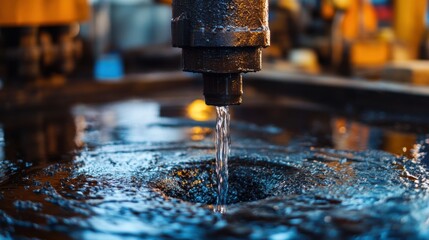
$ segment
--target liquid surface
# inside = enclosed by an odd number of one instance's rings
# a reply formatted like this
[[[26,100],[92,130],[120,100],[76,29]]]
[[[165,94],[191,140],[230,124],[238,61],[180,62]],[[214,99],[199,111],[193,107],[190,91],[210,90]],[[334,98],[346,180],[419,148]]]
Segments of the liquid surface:
[[[232,112],[229,187],[226,199],[228,210],[223,216],[213,212],[217,201],[215,148],[213,147],[215,111],[193,102],[179,106],[167,102],[135,100],[95,106],[81,105],[62,113],[46,113],[17,116],[1,120],[0,161],[0,239],[32,238],[55,239],[221,239],[369,239],[373,238],[398,239],[428,239],[429,201],[426,159],[428,136],[424,129],[420,131],[412,124],[408,129],[398,125],[355,120],[305,108],[256,106],[235,108]]]
[[[217,114],[215,139],[216,161],[217,189],[217,199],[216,203],[215,212],[224,213],[226,212],[226,208],[228,191],[228,158],[230,151],[230,115],[228,106],[223,106],[221,107],[216,107]]]

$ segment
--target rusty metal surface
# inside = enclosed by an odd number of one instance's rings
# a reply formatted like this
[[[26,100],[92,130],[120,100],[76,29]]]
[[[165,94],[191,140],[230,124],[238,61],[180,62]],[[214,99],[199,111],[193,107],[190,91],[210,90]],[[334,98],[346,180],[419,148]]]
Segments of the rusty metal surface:
[[[241,88],[231,88],[238,83],[242,84],[240,74],[246,72],[255,72],[260,70],[262,62],[261,58],[262,54],[261,48],[269,46],[270,41],[268,23],[268,0],[211,0],[181,1],[175,0],[173,4],[172,37],[173,46],[183,48],[183,67],[185,71],[203,73],[205,89],[206,103],[210,105],[233,105],[240,104],[242,92],[236,90]],[[205,75],[217,73],[216,77]],[[224,83],[232,80],[236,82],[229,84]]]
[[[264,0],[227,0],[199,0],[195,1],[173,1],[173,16],[172,25],[173,45],[177,47],[264,47],[269,46],[268,11],[268,1]]]
[[[206,102],[211,103],[211,105],[218,105],[222,106],[225,103],[229,103],[229,105],[237,105],[241,103],[241,97],[243,93],[243,89],[242,78],[241,74],[212,74],[208,73],[203,75],[204,85],[204,94]]]

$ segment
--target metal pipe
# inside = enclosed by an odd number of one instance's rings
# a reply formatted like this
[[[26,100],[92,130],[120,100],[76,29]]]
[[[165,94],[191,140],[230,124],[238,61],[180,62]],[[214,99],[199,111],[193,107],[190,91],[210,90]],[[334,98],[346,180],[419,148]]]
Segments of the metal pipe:
[[[204,82],[204,94],[208,105],[222,106],[227,105],[236,105],[242,103],[242,73],[261,71],[262,48],[269,46],[268,9],[268,0],[173,0],[172,38],[174,47],[179,47],[183,49],[182,54],[184,71],[202,73]]]

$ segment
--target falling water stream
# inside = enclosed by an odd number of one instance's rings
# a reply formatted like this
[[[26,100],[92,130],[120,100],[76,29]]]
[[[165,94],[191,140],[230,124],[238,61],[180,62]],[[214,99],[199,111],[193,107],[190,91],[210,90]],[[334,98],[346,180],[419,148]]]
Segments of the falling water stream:
[[[33,117],[19,114],[4,118],[0,130],[0,239],[254,239],[429,239],[429,182],[428,178],[429,126],[425,121],[423,132],[413,136],[409,144],[414,144],[417,156],[403,157],[387,153],[382,143],[410,139],[410,134],[402,134],[394,129],[360,123],[349,126],[328,112],[267,105],[236,108],[231,118],[234,135],[234,147],[229,150],[229,113],[226,107],[218,108],[216,160],[213,145],[213,122],[209,119],[200,122],[183,118],[184,108],[170,103],[144,100],[133,100],[109,104],[77,106],[63,115],[49,112]],[[366,145],[358,151],[337,149],[343,146],[350,148]],[[220,179],[220,194],[217,193],[217,175]],[[338,134],[343,125],[347,134]],[[410,125],[416,132],[419,125]],[[354,134],[359,130],[366,134]],[[226,163],[228,157],[229,176]],[[80,142],[82,147],[73,146]]]
[[[217,114],[216,129],[215,141],[216,155],[216,166],[217,184],[217,188],[218,188],[216,205],[214,209],[215,212],[224,213],[226,212],[226,208],[228,188],[228,156],[230,152],[230,115],[228,106],[222,106],[220,107],[216,107]]]

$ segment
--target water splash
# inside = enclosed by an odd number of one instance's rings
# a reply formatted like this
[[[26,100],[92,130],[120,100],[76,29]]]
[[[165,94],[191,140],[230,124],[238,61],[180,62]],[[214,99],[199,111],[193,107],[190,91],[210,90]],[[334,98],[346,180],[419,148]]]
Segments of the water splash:
[[[230,115],[228,106],[223,106],[219,107],[216,107],[217,112],[216,131],[215,139],[216,153],[216,167],[217,183],[218,191],[216,205],[214,209],[215,212],[224,213],[226,212],[226,208],[228,188],[228,156],[230,152]]]
[[[216,175],[213,151],[213,139],[206,138],[201,141],[193,141],[190,134],[193,127],[211,127],[213,122],[187,122],[169,115],[138,121],[129,121],[129,115],[139,115],[134,111],[146,111],[147,104],[143,102],[131,111],[123,111],[123,105],[83,108],[78,116],[83,116],[85,125],[81,130],[84,147],[71,152],[64,146],[63,155],[36,161],[29,159],[0,161],[0,239],[101,239],[105,238],[120,239],[294,239],[428,239],[429,199],[427,166],[419,156],[416,161],[378,151],[342,151],[326,148],[333,144],[324,137],[332,135],[332,127],[320,129],[320,122],[330,126],[329,115],[286,110],[263,105],[264,112],[252,107],[236,115],[245,117],[246,124],[265,121],[285,127],[285,134],[259,130],[250,125],[237,124],[239,119],[234,119],[234,146],[228,156],[228,214],[221,215],[206,206],[216,203]],[[16,149],[21,147],[13,135],[5,149],[20,156]],[[285,123],[284,116],[297,123],[296,130]],[[426,147],[427,135],[419,137]],[[370,127],[379,133],[385,130]],[[270,118],[272,112],[280,115]],[[418,152],[428,153],[427,148]]]

